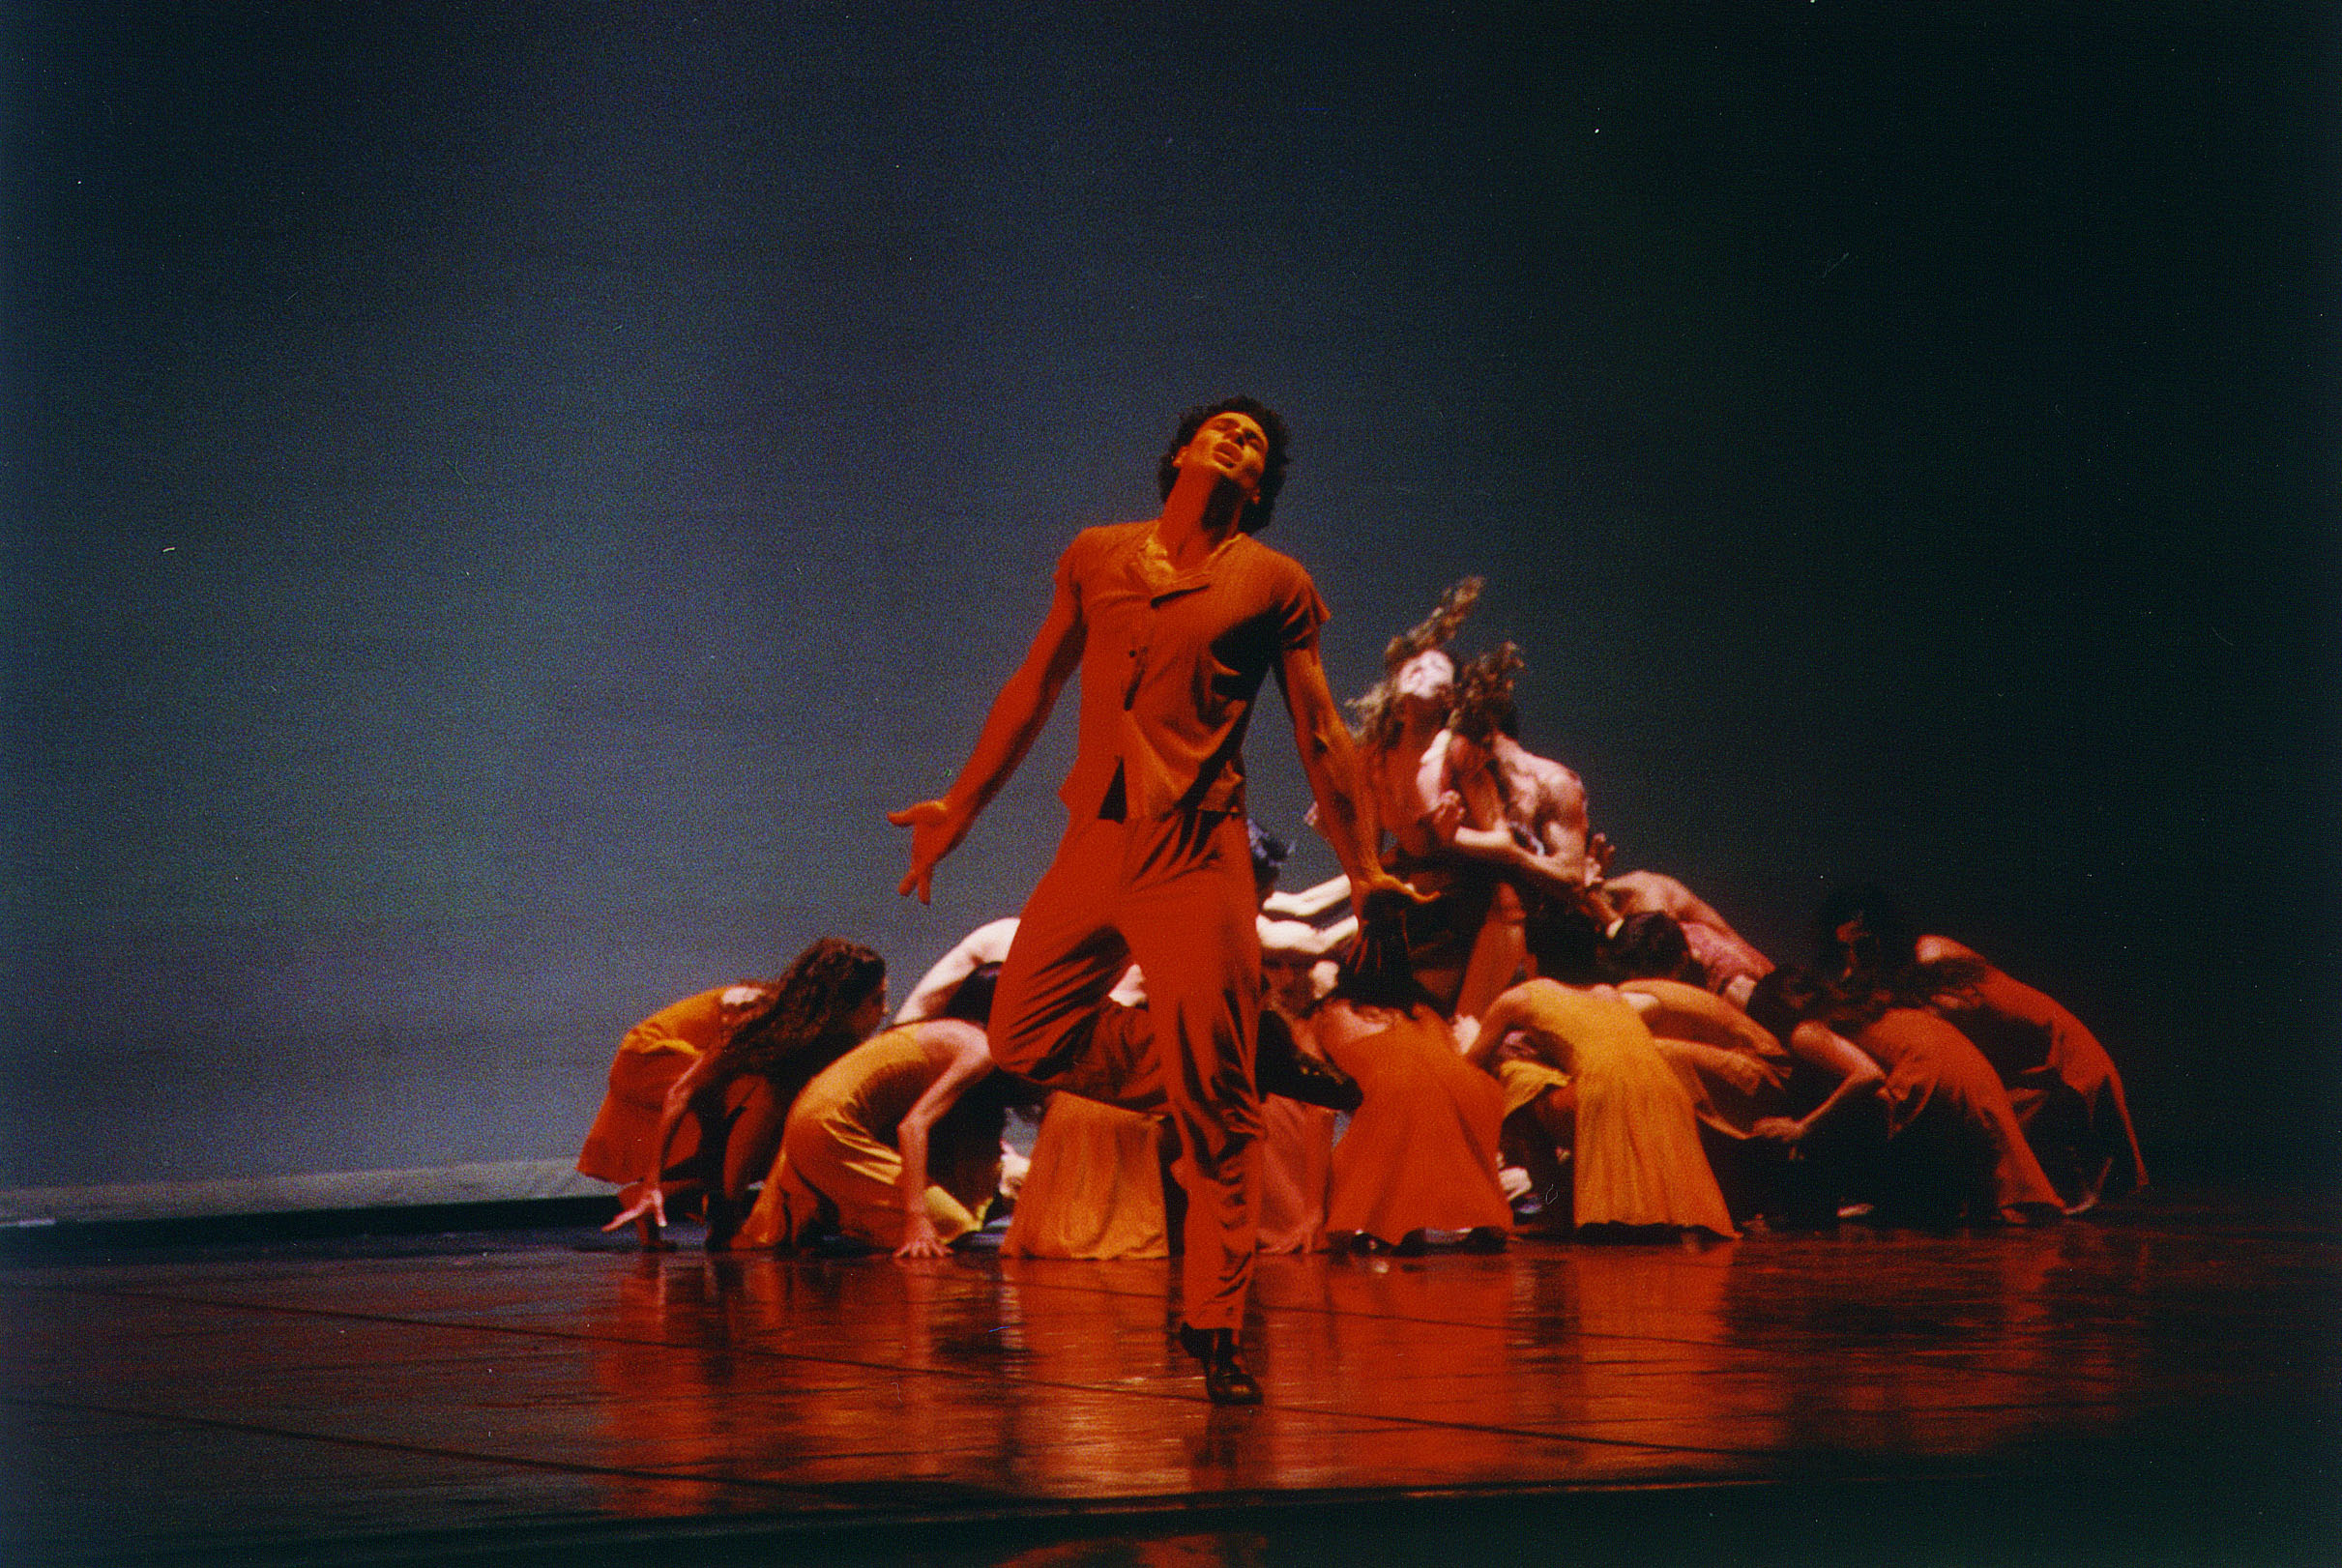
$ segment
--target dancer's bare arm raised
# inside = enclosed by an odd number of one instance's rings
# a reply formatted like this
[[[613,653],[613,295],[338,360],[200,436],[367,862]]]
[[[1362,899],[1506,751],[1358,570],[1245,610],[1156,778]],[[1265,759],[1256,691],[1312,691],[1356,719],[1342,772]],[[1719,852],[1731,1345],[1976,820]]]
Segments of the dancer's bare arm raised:
[[[1362,921],[1368,901],[1394,898],[1421,902],[1423,896],[1381,865],[1378,854],[1379,830],[1355,744],[1332,694],[1315,643],[1285,652],[1276,669],[1294,723],[1297,748],[1316,803],[1316,824],[1332,848],[1349,881],[1352,906]]]
[[[995,699],[970,758],[945,796],[889,813],[890,824],[913,828],[911,865],[897,891],[929,902],[934,866],[962,841],[979,814],[1009,779],[1046,725],[1061,690],[1080,662],[1086,634],[1078,604],[1065,584],[1059,583],[1049,610],[1022,663]]]

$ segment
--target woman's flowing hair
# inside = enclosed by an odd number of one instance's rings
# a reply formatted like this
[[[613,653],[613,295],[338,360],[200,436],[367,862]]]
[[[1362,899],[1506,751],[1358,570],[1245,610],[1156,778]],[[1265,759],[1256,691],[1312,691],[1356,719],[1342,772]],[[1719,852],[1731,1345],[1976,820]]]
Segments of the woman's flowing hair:
[[[1921,929],[1878,884],[1865,883],[1839,889],[1825,904],[1813,922],[1814,948],[1830,971],[1829,984],[1842,999],[1865,998],[1878,1007],[1976,1006],[1976,988],[1989,973],[1989,967],[1972,958],[1945,957],[1922,963],[1917,955]]]
[[[1462,667],[1457,673],[1454,702],[1449,724],[1458,737],[1486,751],[1499,733],[1509,734],[1516,724],[1513,690],[1516,678],[1526,667],[1525,659],[1515,644],[1508,641]]]
[[[1494,741],[1499,735],[1512,736],[1518,728],[1512,683],[1526,662],[1516,646],[1508,640],[1463,666],[1457,673],[1447,727],[1451,737],[1447,757],[1450,776],[1460,781],[1476,769],[1484,774],[1503,809],[1508,814],[1517,803],[1506,770],[1495,764]]]
[[[1349,702],[1354,735],[1361,744],[1375,751],[1387,751],[1396,743],[1400,722],[1395,690],[1396,675],[1407,663],[1420,653],[1445,647],[1461,628],[1485,585],[1482,577],[1463,578],[1443,593],[1431,616],[1390,641],[1384,655],[1385,677],[1364,694]]]
[[[881,988],[887,974],[884,959],[867,947],[839,938],[819,938],[799,954],[776,983],[771,1000],[738,1025],[717,1049],[727,1076],[751,1073],[770,1079],[783,1103],[790,1102],[812,1077],[861,1042],[850,1016]]]
[[[1746,1002],[1746,1014],[1785,1042],[1798,1023],[1813,1020],[1851,1039],[1890,1011],[1901,1009],[1929,1011],[1975,1002],[1975,988],[1988,971],[1984,965],[1956,957],[1928,964],[1912,963],[1888,973],[1861,970],[1840,979],[1792,966],[1782,966],[1760,979]]]

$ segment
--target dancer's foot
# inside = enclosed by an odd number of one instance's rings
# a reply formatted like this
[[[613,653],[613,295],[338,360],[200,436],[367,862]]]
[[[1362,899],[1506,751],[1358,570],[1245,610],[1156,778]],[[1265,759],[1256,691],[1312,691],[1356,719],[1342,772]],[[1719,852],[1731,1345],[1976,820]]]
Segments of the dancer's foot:
[[[2065,1205],[2064,1212],[2068,1217],[2078,1217],[2095,1208],[2100,1202],[2114,1168],[2114,1161],[2109,1157],[2101,1163],[2094,1176],[2086,1182],[2073,1202]]]
[[[748,1216],[750,1205],[747,1200],[729,1200],[711,1193],[706,1201],[706,1251],[717,1252],[730,1250],[736,1234]]]
[[[2001,1223],[2012,1227],[2038,1227],[2054,1223],[2065,1217],[2067,1210],[2055,1204],[2029,1202],[2002,1206],[1997,1213]]]
[[[1362,1102],[1362,1089],[1352,1077],[1324,1057],[1303,1052],[1283,1016],[1265,1010],[1259,1020],[1255,1065],[1255,1085],[1262,1094],[1279,1094],[1302,1102],[1344,1112],[1356,1112]]]
[[[1261,1387],[1240,1361],[1235,1330],[1223,1328],[1200,1330],[1183,1322],[1178,1327],[1178,1338],[1183,1350],[1202,1363],[1208,1398],[1216,1405],[1257,1405],[1263,1398]]]

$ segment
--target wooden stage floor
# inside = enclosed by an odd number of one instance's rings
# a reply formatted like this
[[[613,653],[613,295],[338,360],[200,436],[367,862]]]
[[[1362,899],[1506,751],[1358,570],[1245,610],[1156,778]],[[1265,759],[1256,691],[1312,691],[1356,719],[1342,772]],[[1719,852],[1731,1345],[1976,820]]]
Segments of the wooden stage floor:
[[[1264,1259],[1250,1331],[1267,1406],[1217,1410],[1168,1338],[1164,1263],[1022,1263],[981,1249],[938,1263],[641,1254],[590,1229],[15,1254],[5,1263],[7,1449],[0,1556],[11,1562],[844,1561],[1074,1563],[1588,1561],[2342,1561],[2336,1437],[2337,1215],[2327,1200],[2166,1191],[2036,1232],[1760,1234],[1716,1245],[1517,1243],[1501,1257]]]

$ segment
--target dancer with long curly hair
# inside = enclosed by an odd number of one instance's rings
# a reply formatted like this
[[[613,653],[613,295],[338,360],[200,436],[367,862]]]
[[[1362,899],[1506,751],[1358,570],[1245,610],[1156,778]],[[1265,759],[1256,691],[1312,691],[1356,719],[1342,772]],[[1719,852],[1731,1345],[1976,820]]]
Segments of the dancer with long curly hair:
[[[774,1160],[790,1105],[809,1080],[877,1030],[886,1002],[886,962],[868,947],[835,937],[812,942],[770,986],[729,987],[685,999],[637,1026],[623,1044],[613,1073],[613,1101],[618,1100],[622,1066],[636,1080],[645,1072],[628,1057],[688,1056],[661,1095],[656,1129],[628,1138],[623,1117],[606,1102],[579,1167],[605,1179],[631,1180],[609,1231],[633,1223],[647,1247],[662,1245],[666,1199],[706,1195],[709,1247],[723,1248],[747,1210],[747,1188]],[[622,1149],[635,1156],[629,1165],[614,1164]]]

